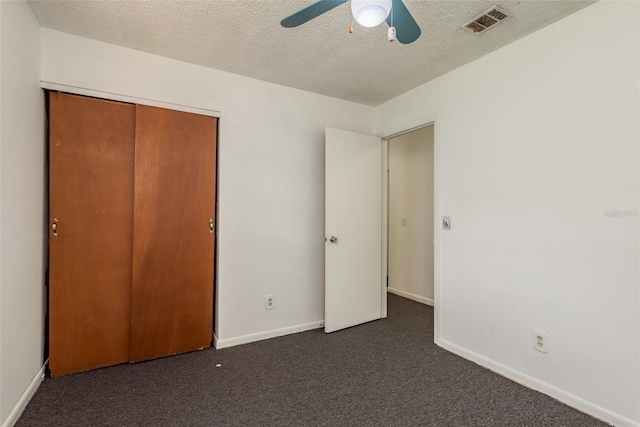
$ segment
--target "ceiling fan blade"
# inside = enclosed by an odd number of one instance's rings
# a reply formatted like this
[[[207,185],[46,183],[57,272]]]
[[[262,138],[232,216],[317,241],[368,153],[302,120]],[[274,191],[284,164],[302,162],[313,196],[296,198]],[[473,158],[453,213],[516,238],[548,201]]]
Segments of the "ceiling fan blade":
[[[336,7],[348,1],[349,0],[319,0],[314,3],[291,15],[281,21],[281,26],[288,28],[296,27],[307,22]]]
[[[421,30],[402,0],[392,0],[392,13],[387,17],[386,21],[389,26],[392,26],[391,21],[393,14],[393,25],[396,29],[396,37],[399,42],[403,44],[408,44],[413,42],[419,38],[421,34]]]

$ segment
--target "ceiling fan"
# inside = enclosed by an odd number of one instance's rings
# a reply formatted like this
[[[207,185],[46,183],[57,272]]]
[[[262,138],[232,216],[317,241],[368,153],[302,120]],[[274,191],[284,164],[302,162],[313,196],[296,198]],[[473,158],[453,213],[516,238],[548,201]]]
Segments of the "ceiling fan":
[[[388,37],[390,41],[396,39],[403,44],[413,43],[421,34],[420,28],[406,7],[402,0],[318,0],[310,5],[282,20],[281,25],[286,28],[297,27],[348,1],[351,1],[351,8],[354,19],[363,26],[374,27],[386,21],[390,28]]]

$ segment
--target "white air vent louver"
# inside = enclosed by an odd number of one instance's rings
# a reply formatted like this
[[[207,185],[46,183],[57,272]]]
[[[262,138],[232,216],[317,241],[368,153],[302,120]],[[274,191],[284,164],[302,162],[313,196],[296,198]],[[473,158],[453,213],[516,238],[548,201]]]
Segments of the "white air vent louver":
[[[462,28],[475,33],[481,33],[491,28],[511,15],[504,9],[498,6],[494,6],[463,25]]]

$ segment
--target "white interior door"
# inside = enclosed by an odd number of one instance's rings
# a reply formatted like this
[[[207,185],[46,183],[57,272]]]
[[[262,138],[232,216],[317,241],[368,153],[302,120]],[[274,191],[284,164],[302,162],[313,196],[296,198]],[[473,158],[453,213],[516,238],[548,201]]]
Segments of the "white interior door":
[[[381,318],[383,313],[382,250],[382,142],[380,138],[327,127],[325,141],[325,332],[331,332]]]

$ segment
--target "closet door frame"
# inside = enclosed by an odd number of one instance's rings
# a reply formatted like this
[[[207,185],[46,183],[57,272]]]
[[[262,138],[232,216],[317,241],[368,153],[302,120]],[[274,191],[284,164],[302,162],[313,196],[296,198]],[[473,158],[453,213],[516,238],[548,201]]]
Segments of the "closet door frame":
[[[215,331],[219,304],[217,282],[218,282],[219,236],[218,218],[219,214],[219,199],[220,189],[219,185],[220,141],[221,112],[217,110],[173,103],[129,95],[102,91],[81,87],[43,81],[41,85],[46,94],[45,101],[48,123],[50,127],[49,112],[49,95],[55,92],[91,98],[95,98],[100,100],[159,107],[170,110],[187,112],[217,118],[216,132],[215,175],[215,206],[214,221],[215,225],[214,236],[213,295],[212,308],[213,314],[211,327],[213,343],[215,346]],[[45,283],[47,287],[46,296],[47,310],[45,320],[45,360],[50,356],[50,315],[51,311],[50,302],[50,264],[45,279]],[[51,241],[51,223],[49,223],[47,253],[47,261],[51,255],[49,249]],[[50,182],[47,181],[46,191],[50,209]],[[50,173],[49,155],[47,158],[46,173],[48,178]],[[47,148],[49,151],[51,140],[47,140]]]

